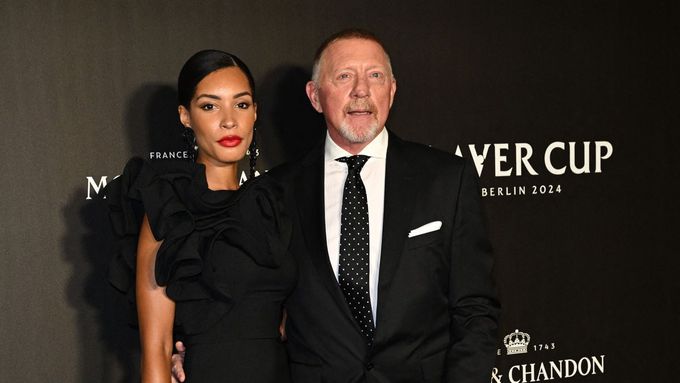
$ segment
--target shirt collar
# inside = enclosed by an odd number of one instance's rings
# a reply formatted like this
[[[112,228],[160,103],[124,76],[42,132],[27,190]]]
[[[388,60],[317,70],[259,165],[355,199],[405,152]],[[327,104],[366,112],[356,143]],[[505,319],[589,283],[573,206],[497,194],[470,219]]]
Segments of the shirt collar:
[[[388,145],[388,133],[386,128],[383,128],[381,132],[365,147],[361,150],[359,154],[375,158],[385,159]],[[327,131],[325,143],[324,157],[325,161],[333,161],[336,159],[341,157],[352,156],[352,154],[343,149],[334,142]]]

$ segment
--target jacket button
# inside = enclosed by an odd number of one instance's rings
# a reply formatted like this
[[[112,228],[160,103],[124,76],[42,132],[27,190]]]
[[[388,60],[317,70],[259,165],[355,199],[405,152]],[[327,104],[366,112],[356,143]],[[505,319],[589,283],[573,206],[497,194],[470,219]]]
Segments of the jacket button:
[[[374,364],[369,362],[370,363],[367,363],[365,367],[367,368],[365,369],[369,371],[372,370],[374,368]]]

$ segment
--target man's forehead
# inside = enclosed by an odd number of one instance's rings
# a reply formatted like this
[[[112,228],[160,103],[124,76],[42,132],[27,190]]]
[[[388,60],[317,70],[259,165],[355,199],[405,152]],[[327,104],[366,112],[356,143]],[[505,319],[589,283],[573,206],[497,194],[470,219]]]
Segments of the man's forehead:
[[[383,50],[381,44],[374,40],[366,38],[358,37],[342,37],[344,38],[339,38],[335,40],[328,44],[325,50],[326,51],[333,47],[336,47],[340,45],[346,46],[351,45],[359,45],[357,44],[366,45],[375,45],[378,49]]]
[[[359,38],[346,38],[337,40],[328,45],[321,57],[321,62],[327,65],[362,64],[370,64],[376,66],[388,66],[386,53],[380,44],[372,40]]]

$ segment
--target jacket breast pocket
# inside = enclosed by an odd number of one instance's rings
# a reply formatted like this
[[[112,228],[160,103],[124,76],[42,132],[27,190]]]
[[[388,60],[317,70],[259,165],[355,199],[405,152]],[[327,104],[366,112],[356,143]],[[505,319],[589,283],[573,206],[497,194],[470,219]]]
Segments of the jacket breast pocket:
[[[409,250],[440,243],[442,240],[442,235],[441,230],[435,231],[416,236],[415,237],[407,238],[406,243],[406,248]]]

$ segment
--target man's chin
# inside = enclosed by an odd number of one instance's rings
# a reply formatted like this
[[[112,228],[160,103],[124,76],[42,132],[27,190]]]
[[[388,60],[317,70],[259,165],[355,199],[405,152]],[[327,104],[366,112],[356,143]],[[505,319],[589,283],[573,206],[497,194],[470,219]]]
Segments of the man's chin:
[[[381,129],[379,128],[377,122],[368,126],[359,127],[341,126],[340,133],[344,139],[354,144],[359,144],[368,143],[371,141],[380,133]]]

